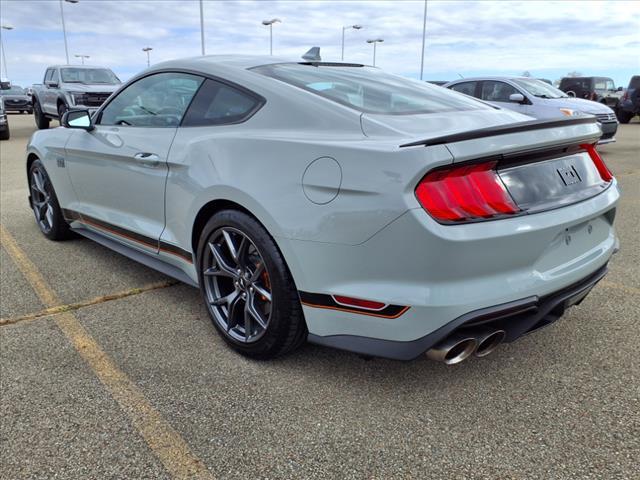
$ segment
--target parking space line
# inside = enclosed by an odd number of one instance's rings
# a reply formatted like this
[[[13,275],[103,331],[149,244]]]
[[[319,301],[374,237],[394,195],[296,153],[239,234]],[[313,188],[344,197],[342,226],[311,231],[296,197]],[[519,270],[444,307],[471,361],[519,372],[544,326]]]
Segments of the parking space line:
[[[96,297],[85,301],[51,307],[35,312],[14,317],[4,318],[0,318],[0,326],[8,325],[54,315],[70,311],[73,311],[90,306],[141,294],[150,291],[169,287],[180,283],[175,280],[167,280],[169,281],[156,282],[139,287],[111,294]]]
[[[97,342],[81,324],[72,312],[68,311],[55,316],[55,322],[129,418],[134,426],[173,478],[184,479],[213,479],[212,475],[201,460],[192,452],[186,442],[150,403],[141,391],[101,348]],[[47,284],[35,265],[27,256],[4,226],[0,224],[0,242],[42,302],[47,307],[53,307],[60,304],[55,293]]]

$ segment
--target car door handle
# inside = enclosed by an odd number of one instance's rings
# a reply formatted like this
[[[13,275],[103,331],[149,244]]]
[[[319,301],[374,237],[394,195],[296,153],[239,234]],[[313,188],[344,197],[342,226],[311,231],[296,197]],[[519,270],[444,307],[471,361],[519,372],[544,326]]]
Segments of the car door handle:
[[[160,163],[160,159],[158,155],[151,153],[143,152],[135,153],[134,157],[137,162],[143,166],[151,168],[157,167]]]

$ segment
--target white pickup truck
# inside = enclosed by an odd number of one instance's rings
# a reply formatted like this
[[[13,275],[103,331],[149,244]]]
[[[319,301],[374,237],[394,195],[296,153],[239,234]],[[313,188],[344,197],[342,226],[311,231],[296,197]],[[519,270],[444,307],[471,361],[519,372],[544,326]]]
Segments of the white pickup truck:
[[[42,84],[34,85],[32,98],[34,115],[36,124],[39,129],[47,129],[51,119],[59,119],[68,109],[78,107],[91,109],[100,107],[111,94],[120,87],[122,81],[109,69],[104,67],[76,65],[60,65],[47,67]]]

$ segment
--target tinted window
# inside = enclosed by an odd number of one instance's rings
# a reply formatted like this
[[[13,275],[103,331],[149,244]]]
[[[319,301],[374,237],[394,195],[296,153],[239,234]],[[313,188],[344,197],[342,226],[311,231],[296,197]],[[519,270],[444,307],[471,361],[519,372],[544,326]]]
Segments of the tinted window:
[[[519,93],[514,87],[506,83],[498,81],[483,81],[482,88],[481,97],[483,100],[497,102],[509,102],[509,95]]]
[[[186,126],[219,125],[240,122],[251,114],[260,103],[258,99],[237,89],[213,80],[207,79],[195,97],[181,125]]]
[[[143,78],[130,85],[121,92],[106,106],[101,115],[99,125],[117,125],[147,127],[174,127],[179,125],[186,110],[203,80],[202,78],[194,75],[178,73],[160,73]]]
[[[585,78],[563,78],[560,86],[563,91],[572,91],[576,92],[589,91],[590,89],[590,80]]]
[[[636,89],[640,88],[640,76],[633,76],[630,81],[629,86],[629,88]]]
[[[485,109],[490,108],[479,102],[430,84],[386,73],[376,68],[355,65],[347,66],[340,64],[308,64],[288,63],[260,66],[253,70],[362,112],[381,114],[414,114]]]
[[[474,96],[475,96],[476,82],[465,82],[457,84],[456,84],[450,87],[453,90],[467,95]]]

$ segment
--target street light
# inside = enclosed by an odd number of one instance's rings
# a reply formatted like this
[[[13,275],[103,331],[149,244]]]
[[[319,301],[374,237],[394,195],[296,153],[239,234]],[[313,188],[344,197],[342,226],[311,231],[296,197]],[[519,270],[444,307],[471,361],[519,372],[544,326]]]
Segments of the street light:
[[[75,54],[74,57],[77,58],[81,58],[82,64],[83,65],[84,65],[84,61],[85,59],[89,59],[91,57],[88,55]]]
[[[423,80],[424,62],[424,56],[426,37],[426,31],[427,9],[427,0],[424,0],[424,8],[423,25],[422,42],[421,59],[420,80]]]
[[[150,51],[154,50],[153,49],[152,47],[146,47],[141,49],[143,50],[141,51],[146,52],[147,56],[147,65],[149,68],[150,64]]]
[[[384,42],[384,40],[380,38],[376,38],[378,39],[370,39],[366,41],[367,43],[372,44],[373,44],[373,66],[377,65],[376,64],[376,44]]]
[[[63,0],[60,0],[60,8],[62,25],[64,41],[65,48],[66,62],[68,64],[70,64],[69,57],[67,40],[65,24],[64,16],[63,1]],[[79,2],[79,0],[64,0],[64,1],[68,3],[75,4]]]
[[[199,1],[200,12],[200,16],[201,36],[201,48],[202,54],[204,57],[205,53],[205,45],[204,24],[203,4],[203,0]]]
[[[270,28],[270,55],[273,55],[273,24],[276,23],[281,23],[281,20],[277,18],[274,18],[270,20],[263,20],[262,23],[263,25],[271,27]]]
[[[349,29],[352,29],[359,30],[363,28],[363,26],[356,24],[357,25],[343,26],[342,29],[342,43],[341,56],[341,60],[344,61],[344,56],[345,36],[345,31]]]
[[[4,66],[5,71],[5,75],[7,79],[9,78],[6,60],[3,43],[2,40],[2,36],[0,36],[0,48],[2,55],[2,62]],[[1,25],[0,26],[0,30],[4,29],[5,30],[12,30],[14,27],[11,25],[7,24],[3,24]]]

